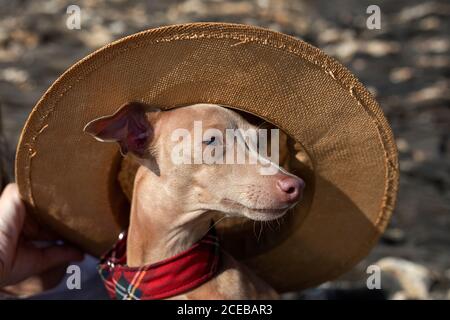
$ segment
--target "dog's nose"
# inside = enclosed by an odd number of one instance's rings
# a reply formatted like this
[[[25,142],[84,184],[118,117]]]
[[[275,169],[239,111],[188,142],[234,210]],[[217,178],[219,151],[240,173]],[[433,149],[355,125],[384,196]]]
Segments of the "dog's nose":
[[[302,192],[305,186],[305,182],[301,179],[297,177],[296,177],[287,176],[282,178],[277,181],[277,186],[286,198],[288,202],[293,203],[299,200],[300,200],[301,196],[302,196]]]

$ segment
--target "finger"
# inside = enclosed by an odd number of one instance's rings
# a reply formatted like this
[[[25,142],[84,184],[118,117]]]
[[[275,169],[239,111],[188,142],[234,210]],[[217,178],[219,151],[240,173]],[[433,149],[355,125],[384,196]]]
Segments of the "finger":
[[[75,248],[66,245],[41,248],[36,247],[33,243],[26,242],[19,240],[18,250],[14,260],[14,262],[7,280],[3,285],[14,284],[19,282],[32,276],[35,276],[42,273],[59,266],[64,266],[70,262],[81,261],[83,258],[83,253]]]
[[[70,246],[64,245],[59,246],[53,246],[41,249],[34,249],[38,251],[37,252],[35,268],[34,273],[41,273],[53,268],[66,264],[70,262],[75,262],[83,260],[84,254],[79,250]]]
[[[12,259],[13,255],[16,250],[17,245],[20,233],[22,229],[25,217],[25,207],[20,197],[18,189],[16,184],[9,184],[4,190],[0,198],[0,247],[4,256],[3,259],[7,260]]]
[[[57,240],[61,237],[59,237],[51,231],[44,228],[34,217],[28,215],[24,218],[24,222],[20,221],[23,225],[21,229],[24,236],[27,240]],[[18,189],[17,184],[13,183],[7,186],[4,191],[0,199],[0,204],[2,201],[5,206],[12,201],[15,205],[20,207],[18,213],[21,214],[26,212],[26,209],[20,197]],[[0,219],[5,219],[2,216],[2,211],[4,211],[0,206]]]

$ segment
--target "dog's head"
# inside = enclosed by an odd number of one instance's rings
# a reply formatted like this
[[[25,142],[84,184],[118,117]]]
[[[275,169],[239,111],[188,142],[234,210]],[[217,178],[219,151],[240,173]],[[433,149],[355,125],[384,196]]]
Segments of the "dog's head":
[[[173,200],[186,211],[208,211],[221,212],[231,216],[244,216],[254,220],[272,220],[280,217],[300,200],[304,186],[303,180],[283,170],[276,162],[278,149],[271,147],[278,142],[277,131],[264,132],[247,121],[235,111],[216,105],[202,104],[169,110],[163,112],[138,103],[128,103],[120,108],[115,114],[94,120],[87,124],[84,130],[100,141],[117,142],[120,146],[122,154],[131,154],[146,170],[165,197]]]

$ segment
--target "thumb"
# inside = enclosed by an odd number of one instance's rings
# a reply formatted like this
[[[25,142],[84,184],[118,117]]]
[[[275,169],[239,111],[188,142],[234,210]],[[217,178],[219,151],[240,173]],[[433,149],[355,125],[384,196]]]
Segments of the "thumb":
[[[9,264],[13,258],[18,242],[19,237],[21,232],[25,217],[25,207],[20,198],[18,189],[16,184],[9,184],[4,190],[0,198],[0,253],[4,256],[0,257]]]
[[[82,260],[84,256],[82,252],[68,245],[56,245],[44,248],[37,248],[31,243],[21,243],[14,263],[13,270],[14,275],[13,277],[16,281],[19,279],[24,279],[31,276],[40,274],[50,269],[67,264],[67,263]]]
[[[58,246],[52,246],[44,248],[37,248],[31,243],[27,243],[19,240],[19,245],[14,262],[7,280],[4,285],[7,284],[13,284],[23,280],[31,276],[39,275],[46,271],[66,264],[73,261],[81,261],[84,256],[82,252],[72,247],[66,245]]]

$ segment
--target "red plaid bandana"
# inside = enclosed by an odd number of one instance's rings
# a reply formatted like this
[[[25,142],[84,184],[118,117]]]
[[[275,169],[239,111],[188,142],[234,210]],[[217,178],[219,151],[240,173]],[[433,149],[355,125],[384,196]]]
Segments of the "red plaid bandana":
[[[108,293],[112,299],[128,300],[163,299],[184,293],[202,284],[215,276],[218,269],[220,257],[220,250],[218,238],[213,230],[187,250],[170,258],[157,263],[140,267],[126,267],[126,233],[121,234],[118,241],[111,250],[102,257],[98,269]]]

